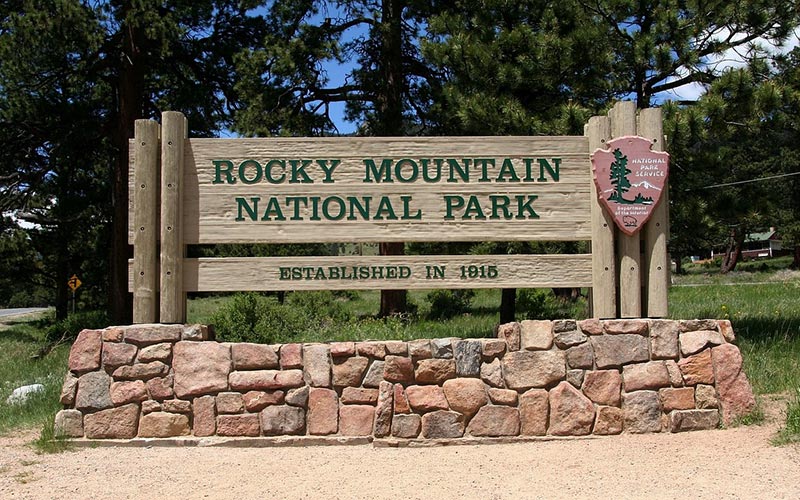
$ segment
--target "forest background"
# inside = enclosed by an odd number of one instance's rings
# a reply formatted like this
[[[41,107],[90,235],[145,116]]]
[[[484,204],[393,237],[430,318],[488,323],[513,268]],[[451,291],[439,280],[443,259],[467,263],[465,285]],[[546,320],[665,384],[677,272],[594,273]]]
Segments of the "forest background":
[[[128,144],[136,118],[158,118],[163,110],[181,111],[187,115],[191,137],[260,136],[582,135],[588,117],[606,112],[618,100],[634,100],[638,107],[663,106],[668,150],[672,156],[670,180],[671,254],[679,269],[686,257],[723,250],[722,273],[735,269],[746,235],[775,227],[793,257],[792,267],[800,266],[800,52],[797,46],[800,15],[796,1],[550,0],[342,0],[338,1],[132,0],[11,0],[0,4],[0,307],[55,305],[56,318],[65,319],[70,309],[69,277],[81,277],[80,309],[106,310],[108,323],[130,323],[131,308],[127,285]],[[379,247],[383,254],[466,252],[514,253],[555,250],[549,244],[385,244]],[[321,254],[332,250],[323,246],[260,247],[193,248],[197,254]],[[380,315],[405,311],[404,292],[382,293]],[[503,291],[503,307],[513,306],[515,291]]]

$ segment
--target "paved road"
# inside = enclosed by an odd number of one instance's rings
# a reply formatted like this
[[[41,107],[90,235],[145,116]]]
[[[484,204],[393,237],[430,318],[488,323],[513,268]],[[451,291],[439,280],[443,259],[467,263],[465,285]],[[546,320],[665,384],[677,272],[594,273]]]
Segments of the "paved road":
[[[11,309],[0,309],[0,318],[10,317],[15,316],[28,314],[46,311],[48,308],[15,308]]]

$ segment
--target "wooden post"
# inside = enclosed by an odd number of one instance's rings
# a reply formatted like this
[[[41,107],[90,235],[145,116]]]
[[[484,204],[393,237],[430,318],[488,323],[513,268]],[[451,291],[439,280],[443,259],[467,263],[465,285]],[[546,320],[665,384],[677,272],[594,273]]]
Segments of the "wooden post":
[[[135,120],[134,170],[134,187],[133,242],[134,246],[133,269],[133,323],[154,323],[158,321],[158,256],[159,164],[159,124],[151,120]]]
[[[650,219],[644,228],[646,283],[646,317],[668,317],[668,288],[670,267],[667,249],[669,201],[668,196],[668,180],[664,187],[664,191],[661,195],[661,199],[654,209]],[[653,150],[660,151],[664,150],[662,115],[659,107],[640,110],[638,134],[653,141]]]
[[[630,237],[618,230],[619,253],[620,257],[619,266],[620,318],[633,318],[640,317],[642,312],[641,295],[640,237],[638,233]],[[636,135],[636,108],[635,103],[628,101],[617,103],[609,113],[611,121],[611,133],[613,138],[629,135]]]
[[[606,212],[600,204],[595,183],[591,181],[591,212],[592,240],[591,244],[592,254],[592,289],[591,293],[592,317],[601,318],[616,318],[616,267],[614,247],[614,223],[611,215]],[[593,153],[596,149],[604,147],[611,134],[610,122],[609,118],[596,116],[590,119],[585,129],[585,133],[589,141],[589,153]]]
[[[162,158],[161,183],[161,286],[160,319],[161,323],[185,323],[186,295],[183,288],[183,260],[185,256],[185,248],[182,235],[182,210],[184,151],[187,129],[185,117],[181,112],[162,112],[162,141],[161,154]]]

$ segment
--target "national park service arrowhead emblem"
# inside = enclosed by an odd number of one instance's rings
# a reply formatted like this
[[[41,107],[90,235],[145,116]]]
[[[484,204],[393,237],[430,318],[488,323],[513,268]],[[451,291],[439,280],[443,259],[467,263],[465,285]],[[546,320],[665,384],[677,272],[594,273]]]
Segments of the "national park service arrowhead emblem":
[[[591,156],[593,175],[601,203],[612,216],[620,230],[629,235],[635,234],[645,225],[659,201],[665,188],[668,175],[669,153],[650,150],[652,142],[644,137],[634,136],[623,136],[607,142],[608,149],[597,149]]]

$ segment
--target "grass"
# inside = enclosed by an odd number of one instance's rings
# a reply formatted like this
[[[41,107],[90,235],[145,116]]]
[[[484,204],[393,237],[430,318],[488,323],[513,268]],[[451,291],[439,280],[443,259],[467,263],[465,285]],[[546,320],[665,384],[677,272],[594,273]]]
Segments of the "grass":
[[[33,358],[45,342],[44,331],[40,324],[30,321],[20,321],[0,330],[0,435],[17,428],[52,423],[55,413],[61,409],[59,398],[67,363],[69,345],[60,345],[41,359]],[[18,387],[35,383],[44,384],[45,391],[33,394],[24,404],[7,404],[5,399]]]

